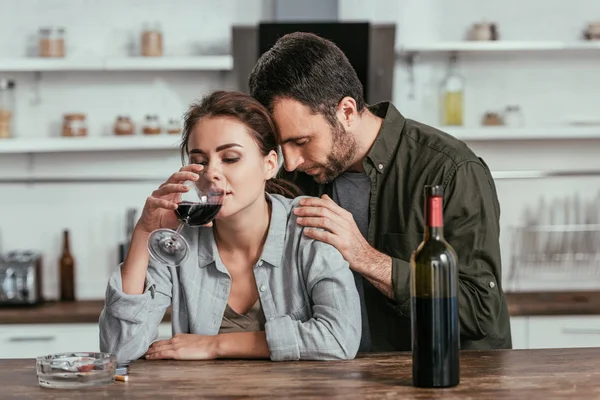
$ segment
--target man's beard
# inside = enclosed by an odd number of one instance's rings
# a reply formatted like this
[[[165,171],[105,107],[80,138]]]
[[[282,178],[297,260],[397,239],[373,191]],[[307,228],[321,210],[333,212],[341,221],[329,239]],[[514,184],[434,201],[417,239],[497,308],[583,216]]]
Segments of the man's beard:
[[[344,172],[355,162],[355,158],[358,151],[358,146],[355,139],[352,135],[347,133],[341,122],[337,121],[337,125],[332,128],[332,148],[330,152],[327,156],[327,161],[325,165],[318,165],[314,167],[319,167],[324,170],[318,175],[313,176],[314,180],[320,184],[328,184]]]

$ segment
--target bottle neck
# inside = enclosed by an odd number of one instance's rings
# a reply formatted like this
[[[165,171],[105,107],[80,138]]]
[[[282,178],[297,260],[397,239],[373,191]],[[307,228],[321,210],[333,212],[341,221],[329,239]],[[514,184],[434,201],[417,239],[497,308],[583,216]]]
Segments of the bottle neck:
[[[70,253],[69,233],[68,231],[64,231],[63,246],[63,253]]]
[[[443,201],[441,196],[431,196],[426,198],[425,205],[425,240],[432,239],[439,240],[443,239]]]

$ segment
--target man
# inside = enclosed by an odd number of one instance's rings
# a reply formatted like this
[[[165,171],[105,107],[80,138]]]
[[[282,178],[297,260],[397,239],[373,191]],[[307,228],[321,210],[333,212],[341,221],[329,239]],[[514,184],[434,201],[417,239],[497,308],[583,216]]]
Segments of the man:
[[[309,33],[294,33],[283,37],[267,52],[260,57],[249,78],[250,93],[271,111],[278,127],[286,170],[295,173],[286,175],[308,195],[319,197],[304,200],[296,211],[308,237],[332,244],[341,252],[355,274],[357,286],[363,297],[363,338],[360,351],[410,350],[410,257],[423,238],[423,189],[426,184],[443,184],[445,237],[457,252],[459,263],[459,312],[462,349],[512,348],[509,317],[501,283],[501,265],[499,243],[499,220],[500,210],[494,183],[487,165],[462,142],[432,127],[404,118],[392,104],[386,102],[367,107],[363,98],[363,87],[350,63],[341,50],[331,42]]]

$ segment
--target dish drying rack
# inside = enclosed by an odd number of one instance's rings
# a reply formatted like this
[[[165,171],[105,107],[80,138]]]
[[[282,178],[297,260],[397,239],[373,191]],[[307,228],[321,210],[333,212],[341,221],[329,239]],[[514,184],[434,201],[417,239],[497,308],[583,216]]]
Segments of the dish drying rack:
[[[600,289],[600,224],[535,225],[530,224],[523,226],[511,228],[511,253],[507,283],[510,290],[559,290],[572,289],[589,290]]]

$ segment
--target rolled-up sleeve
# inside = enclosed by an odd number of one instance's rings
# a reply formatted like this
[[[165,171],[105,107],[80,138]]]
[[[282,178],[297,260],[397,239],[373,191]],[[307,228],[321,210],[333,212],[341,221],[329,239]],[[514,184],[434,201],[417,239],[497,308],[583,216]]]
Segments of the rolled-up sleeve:
[[[499,242],[499,205],[493,184],[483,165],[473,162],[462,164],[447,180],[444,192],[444,228],[445,238],[455,250],[458,256],[459,300],[459,314],[461,330],[461,338],[474,341],[489,337],[500,342],[504,337],[504,321],[500,321],[501,303],[501,266]],[[392,279],[395,297],[401,312],[410,314],[410,263],[399,259],[392,259]]]
[[[170,268],[163,266],[155,267],[151,262],[147,272],[144,293],[137,295],[131,295],[123,292],[120,268],[111,275],[106,291],[105,306],[101,313],[99,321],[100,339],[100,351],[116,354],[118,362],[132,361],[142,356],[147,350],[149,346],[158,336],[158,327],[171,303],[172,288]]]
[[[485,169],[481,164],[470,162],[458,168],[454,177],[449,180],[445,193],[445,223],[446,239],[457,251],[459,263],[459,294],[461,335],[471,340],[477,340],[485,337],[500,338],[504,321],[499,320],[501,308],[501,267],[499,241],[499,206],[493,184]]]
[[[355,357],[359,347],[361,335],[361,317],[360,300],[352,273],[347,263],[337,249],[325,243],[302,238],[298,251],[298,262],[302,271],[312,311],[312,318],[304,322],[295,320],[287,315],[267,321],[265,329],[272,361],[307,359],[317,360],[350,359]]]

